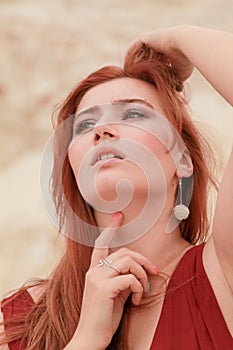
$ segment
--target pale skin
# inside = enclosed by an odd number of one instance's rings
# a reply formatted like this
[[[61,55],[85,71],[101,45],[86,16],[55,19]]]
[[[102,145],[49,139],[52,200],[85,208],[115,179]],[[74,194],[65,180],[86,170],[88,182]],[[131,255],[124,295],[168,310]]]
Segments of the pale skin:
[[[232,49],[233,35],[195,27],[181,27],[145,34],[140,39],[148,45],[169,55],[172,64],[178,69],[181,79],[187,78],[192,71],[193,65],[197,68],[229,103],[233,103],[231,92],[232,80],[232,64],[233,54]],[[231,334],[233,334],[233,322],[232,318],[233,304],[232,291],[233,287],[232,278],[232,247],[233,239],[232,232],[233,222],[230,208],[233,197],[233,191],[231,181],[233,173],[233,156],[231,156],[223,178],[219,193],[212,235],[205,246],[203,259],[205,269],[212,285],[221,309]],[[105,250],[94,250],[91,268],[88,275],[87,284],[97,282],[100,272],[96,264],[101,257],[108,256],[117,262],[121,255],[128,256],[134,260],[133,264],[144,266],[133,254],[132,250],[140,253],[168,273],[172,273],[178,261],[189,247],[181,240],[178,231],[168,239],[164,233],[164,224],[160,222],[161,226],[156,226],[156,230],[150,235],[149,246],[143,238],[127,247],[130,250],[122,250],[112,253]],[[150,295],[145,291],[144,279],[135,273],[135,277],[142,282],[141,291],[134,289],[130,283],[127,287],[133,294],[133,301],[135,305],[131,313],[129,333],[129,340],[130,348],[137,349],[149,349],[156,325],[151,319],[152,313],[157,312],[159,320],[161,305],[153,306],[149,310],[143,307]],[[110,315],[115,310],[112,298],[119,300],[120,295],[124,299],[125,293],[120,292],[122,284],[113,285],[113,290],[106,292],[105,288],[110,285],[109,281],[114,279],[115,272],[111,271],[106,266],[106,285],[99,290],[99,298],[103,306],[104,293],[114,292],[108,299],[110,303],[110,310],[102,333],[104,337],[100,341],[105,341],[110,336],[105,337],[112,325],[112,332],[114,332],[116,317],[111,319]],[[89,327],[85,328],[85,324],[91,326],[89,322],[94,313],[90,311],[90,319],[88,315],[88,308],[93,311],[93,303],[90,307],[90,299],[84,294],[85,312],[76,333],[81,349],[87,346],[88,334],[93,334]],[[148,277],[152,283],[152,289],[161,287],[156,280],[156,276],[152,275]],[[212,52],[213,58],[210,65],[204,58]],[[101,349],[105,346],[90,344],[90,348]],[[101,307],[94,297],[96,309],[101,313]],[[143,329],[143,319],[147,319],[147,330]],[[102,100],[103,94],[100,100],[90,101],[99,103],[110,102]],[[98,327],[103,320],[102,317],[96,321]],[[171,256],[163,256],[166,251],[171,252]],[[88,104],[88,95],[83,102]],[[121,314],[121,303],[117,313]],[[126,271],[132,271],[129,267],[125,266]],[[101,338],[99,328],[96,334]],[[98,216],[99,220],[106,220]],[[147,276],[149,271],[145,268]],[[130,331],[132,325],[134,332]],[[189,44],[192,39],[192,45]]]
[[[163,301],[157,304],[153,303],[146,307],[151,300],[152,293],[160,290],[162,286],[155,267],[171,275],[180,259],[191,246],[180,237],[179,227],[170,235],[165,235],[165,228],[172,206],[177,178],[177,170],[171,163],[168,155],[162,147],[157,155],[162,161],[169,191],[165,208],[160,220],[150,231],[147,235],[123,248],[114,250],[94,248],[90,268],[87,274],[86,278],[80,322],[72,339],[64,350],[102,350],[106,348],[119,324],[125,300],[132,293],[133,306],[130,314],[129,331],[129,343],[130,349],[138,350],[149,349],[159,318]],[[190,26],[184,26],[147,33],[138,38],[149,46],[168,55],[172,64],[177,70],[181,79],[186,79],[191,73],[194,65],[220,94],[231,104],[233,104],[232,88],[233,84],[233,35],[209,29]],[[233,274],[232,270],[233,262],[233,217],[232,213],[233,191],[232,181],[233,173],[233,154],[231,154],[223,177],[218,196],[212,234],[205,246],[203,260],[205,269],[231,334],[233,335]],[[120,78],[110,86],[111,82],[102,84],[92,89],[84,96],[79,107],[81,109],[92,105],[111,102],[115,98],[139,98],[151,103],[154,108],[163,112],[156,94],[152,93],[151,87],[137,83],[134,79],[124,78],[124,83]],[[96,219],[100,226],[112,228],[110,236],[107,228],[103,233],[103,239],[107,245],[119,226],[130,220],[132,215],[136,215],[144,201],[143,190],[136,181],[134,185],[139,191],[134,203],[124,212],[113,217],[96,212]],[[113,129],[107,126],[101,128],[97,127],[89,131],[81,145],[84,152],[95,145],[96,141],[100,142],[112,137],[121,137],[126,130],[129,137],[130,129],[117,128]],[[97,262],[104,257],[114,260],[114,264],[121,270],[122,275],[107,266],[99,267]],[[116,162],[103,171],[111,172],[113,168],[117,168],[115,181],[125,171],[124,176],[127,172],[127,164],[121,167]],[[75,162],[72,163],[72,154],[69,154],[71,165],[76,166]],[[191,171],[188,163],[184,171]],[[147,142],[141,133],[141,142]],[[148,292],[148,280],[152,290]],[[130,137],[136,137],[135,133],[131,133]],[[103,181],[99,176],[99,185]],[[144,330],[146,320],[147,328]],[[156,313],[157,323],[154,318]],[[211,59],[205,59],[211,55]]]
[[[103,249],[95,248],[92,257],[91,267],[87,275],[83,301],[83,310],[76,335],[77,342],[86,347],[93,336],[93,332],[98,335],[100,342],[99,346],[90,343],[90,348],[102,349],[106,348],[119,324],[124,304],[128,296],[132,292],[132,300],[135,306],[145,306],[151,299],[147,289],[149,279],[153,290],[161,288],[161,280],[156,281],[157,270],[154,265],[168,274],[172,274],[173,266],[177,260],[177,256],[181,256],[190,246],[186,241],[181,238],[178,226],[171,235],[165,234],[166,225],[174,204],[175,192],[177,181],[177,169],[171,161],[169,153],[160,142],[143,130],[133,128],[129,126],[112,124],[98,125],[80,137],[72,146],[69,151],[69,159],[75,174],[78,175],[80,163],[87,152],[93,147],[103,142],[125,137],[136,140],[150,149],[161,162],[167,183],[166,205],[159,220],[147,234],[141,238],[121,249],[115,249],[112,254],[108,248]],[[96,180],[97,187],[103,190],[103,196],[115,191],[117,181],[123,177],[129,179],[134,187],[134,196],[130,205],[115,219],[111,223],[111,227],[117,227],[130,221],[137,215],[143,207],[147,193],[140,170],[127,161],[114,160],[102,167]],[[148,84],[139,80],[130,78],[122,78],[99,85],[87,92],[77,110],[82,110],[95,105],[103,104],[118,100],[138,99],[138,104],[150,103],[156,111],[163,112],[156,89]],[[119,276],[117,272],[105,266],[101,268],[97,266],[99,260],[107,255],[124,275]],[[112,215],[95,212],[98,224],[102,227],[109,225]],[[179,170],[188,176],[193,172],[189,162],[181,165]],[[149,345],[155,324],[151,323],[152,329],[148,334],[148,339],[144,339]],[[105,230],[105,247],[111,242],[111,237]],[[140,341],[143,333],[141,329],[140,334]]]

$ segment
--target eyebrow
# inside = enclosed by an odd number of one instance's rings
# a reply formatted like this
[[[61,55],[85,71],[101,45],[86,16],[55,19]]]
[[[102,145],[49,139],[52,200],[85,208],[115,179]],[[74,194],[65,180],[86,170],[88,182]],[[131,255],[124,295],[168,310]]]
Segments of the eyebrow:
[[[75,113],[75,118],[74,118],[75,120],[83,115],[84,115],[91,112],[95,112],[99,111],[100,107],[98,105],[96,106],[92,106],[88,108]]]
[[[150,103],[143,99],[137,98],[125,98],[123,99],[117,99],[111,100],[111,103],[140,103],[145,105],[151,109],[155,110],[154,109],[154,108]],[[76,117],[80,118],[81,116],[91,112],[91,113],[99,111],[100,107],[99,105],[95,106],[92,106],[77,113],[75,113],[75,120],[78,118]]]
[[[119,102],[134,103],[141,103],[154,110],[154,108],[150,103],[143,99],[137,98],[127,98],[123,99],[115,99],[111,101],[112,103]]]

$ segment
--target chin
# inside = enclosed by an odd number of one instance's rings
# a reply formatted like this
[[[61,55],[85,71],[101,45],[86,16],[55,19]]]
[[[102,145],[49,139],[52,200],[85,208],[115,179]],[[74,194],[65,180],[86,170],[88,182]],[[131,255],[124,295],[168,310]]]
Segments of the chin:
[[[113,211],[121,210],[130,204],[134,200],[139,197],[147,195],[148,191],[147,184],[143,184],[135,175],[134,179],[125,177],[117,177],[116,174],[106,176],[101,176],[97,179],[96,183],[96,187],[95,200],[93,197],[93,201],[98,205],[101,200],[109,202],[115,202],[119,204],[117,206]]]
[[[100,176],[97,181],[96,183],[96,187],[97,191],[101,198],[105,200],[106,201],[113,201],[117,200],[118,196],[122,196],[127,197],[130,195],[131,198],[132,188],[132,184],[129,179],[115,176],[115,174],[110,175],[110,174],[107,176]]]
[[[148,190],[148,184],[145,176],[141,170],[134,166],[134,167],[130,164],[126,166],[122,167],[116,166],[110,166],[101,167],[96,174],[94,182],[88,186],[88,182],[87,181],[85,187],[87,188],[83,191],[81,191],[84,198],[91,206],[97,210],[101,207],[101,202],[103,203],[106,209],[104,212],[115,212],[124,208],[131,203],[132,200],[136,199],[136,197],[147,196]],[[87,199],[85,195],[85,191],[88,194],[89,198]],[[91,181],[90,176],[88,180]]]

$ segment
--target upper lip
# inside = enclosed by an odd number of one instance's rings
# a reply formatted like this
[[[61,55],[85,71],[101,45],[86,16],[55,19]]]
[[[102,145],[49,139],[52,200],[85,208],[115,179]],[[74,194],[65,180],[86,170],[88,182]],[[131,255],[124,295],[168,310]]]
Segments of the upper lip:
[[[111,153],[122,158],[122,159],[126,157],[125,156],[122,152],[115,148],[110,146],[101,146],[94,154],[91,161],[91,165],[93,166],[98,161],[99,157],[105,154],[107,154]]]

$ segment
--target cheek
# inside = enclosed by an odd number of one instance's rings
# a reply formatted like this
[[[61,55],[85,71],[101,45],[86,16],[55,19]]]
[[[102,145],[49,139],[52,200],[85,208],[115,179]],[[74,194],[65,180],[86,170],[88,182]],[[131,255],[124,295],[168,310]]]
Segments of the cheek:
[[[142,146],[143,149],[148,150],[148,152],[152,153],[157,160],[161,160],[159,159],[165,154],[167,150],[165,146],[159,141],[159,139],[149,133],[145,132],[146,131],[136,130],[134,128],[134,133],[131,134],[133,135],[132,139]],[[137,156],[140,157],[140,155]]]
[[[78,175],[80,166],[85,156],[84,148],[80,146],[78,142],[74,142],[70,147],[68,151],[68,157],[69,161],[74,173],[76,180]]]
[[[135,136],[135,140],[151,152],[156,160],[160,165],[165,177],[166,181],[169,182],[173,177],[176,172],[176,166],[174,161],[170,153],[165,145],[159,140],[154,136],[149,133],[142,132],[138,132]]]

